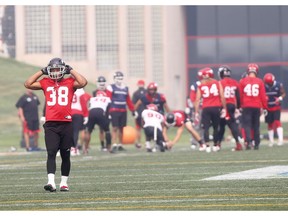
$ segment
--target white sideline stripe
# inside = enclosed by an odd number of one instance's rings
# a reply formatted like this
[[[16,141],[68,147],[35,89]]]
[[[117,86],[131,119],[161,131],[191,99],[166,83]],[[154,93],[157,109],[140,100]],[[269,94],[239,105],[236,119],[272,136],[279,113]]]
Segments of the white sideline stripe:
[[[62,206],[62,205],[68,208],[70,208],[66,206],[80,205],[84,205],[86,206],[82,208],[85,209],[85,207],[89,208],[88,205],[97,204],[114,204],[127,203],[131,204],[131,203],[135,204],[140,203],[173,203],[178,202],[182,203],[189,202],[207,202],[211,201],[212,202],[235,201],[238,203],[239,200],[249,201],[250,200],[254,201],[255,200],[287,200],[288,198],[288,197],[278,198],[271,198],[267,197],[263,198],[252,198],[244,197],[242,198],[233,198],[235,199],[227,198],[216,199],[206,198],[187,199],[183,199],[155,200],[156,199],[150,200],[145,199],[143,200],[126,200],[96,201],[74,202],[69,201],[60,203],[59,202],[51,203],[45,203],[41,202],[41,206]],[[10,201],[4,201],[8,204],[1,204],[0,202],[0,207],[12,206],[16,207],[21,206],[39,206],[39,203],[31,203],[30,204],[28,199],[27,201],[28,203],[13,203],[13,201],[9,202]],[[107,206],[107,208],[111,208],[111,206]],[[146,207],[149,208],[149,206]]]
[[[257,179],[277,178],[287,178],[288,176],[288,166],[270,166],[268,167],[255,169],[239,172],[231,173],[229,174],[216,176],[203,179],[204,180],[238,180]]]

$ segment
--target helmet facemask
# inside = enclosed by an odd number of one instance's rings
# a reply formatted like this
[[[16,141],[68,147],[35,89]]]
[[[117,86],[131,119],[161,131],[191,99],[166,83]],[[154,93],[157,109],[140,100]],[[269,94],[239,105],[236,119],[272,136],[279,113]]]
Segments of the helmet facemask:
[[[51,66],[47,66],[47,70],[49,78],[54,80],[58,80],[62,79],[65,73],[65,66],[61,65],[55,65]]]

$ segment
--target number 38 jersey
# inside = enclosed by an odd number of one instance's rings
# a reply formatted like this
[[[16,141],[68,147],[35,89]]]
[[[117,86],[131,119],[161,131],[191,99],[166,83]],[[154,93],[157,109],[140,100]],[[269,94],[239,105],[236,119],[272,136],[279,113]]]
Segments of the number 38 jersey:
[[[43,78],[40,82],[43,91],[45,96],[46,109],[45,118],[46,116],[46,121],[66,121],[70,122],[72,121],[71,112],[71,106],[75,90],[73,86],[75,81],[74,78],[70,77],[68,78],[64,78],[58,82],[53,81],[49,78]]]
[[[207,82],[202,82],[198,87],[198,91],[199,89],[201,94],[202,100],[202,108],[211,107],[222,107],[222,105],[220,97],[219,87],[219,83],[217,80],[213,79]]]
[[[263,82],[260,78],[256,77],[246,77],[239,81],[239,90],[241,103],[241,107],[246,108],[244,107],[258,108],[262,108],[267,109],[267,103],[265,87]]]

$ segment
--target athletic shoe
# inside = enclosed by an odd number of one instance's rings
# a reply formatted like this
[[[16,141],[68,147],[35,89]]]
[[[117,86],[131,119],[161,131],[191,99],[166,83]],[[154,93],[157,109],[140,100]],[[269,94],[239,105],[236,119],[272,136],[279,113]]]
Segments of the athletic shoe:
[[[116,145],[114,145],[113,144],[112,149],[111,151],[116,152],[118,149]]]
[[[139,149],[143,146],[139,143],[135,143],[135,147]]]
[[[65,192],[69,191],[69,189],[68,185],[62,185],[64,186],[60,186],[60,191]]]
[[[150,153],[152,152],[152,149],[151,148],[147,148],[146,151]]]
[[[254,150],[259,150],[259,145],[255,145],[254,148]]]
[[[212,147],[212,151],[215,152],[220,151],[220,146],[219,145],[215,145]]]
[[[118,151],[126,151],[126,148],[125,150],[121,144],[119,147],[118,145]]]
[[[200,144],[199,151],[205,151],[206,149],[206,144]]]
[[[241,151],[243,149],[241,144],[239,143],[237,143],[236,146],[235,151]]]
[[[56,192],[56,187],[54,187],[50,184],[48,184],[44,186],[44,189],[47,190],[45,191]]]
[[[283,144],[283,142],[278,142],[277,144],[278,146],[282,146]]]

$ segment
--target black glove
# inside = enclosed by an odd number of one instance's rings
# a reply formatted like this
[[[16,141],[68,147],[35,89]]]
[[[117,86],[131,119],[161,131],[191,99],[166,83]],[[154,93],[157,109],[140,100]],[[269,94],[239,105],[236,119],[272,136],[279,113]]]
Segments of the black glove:
[[[45,67],[41,69],[42,74],[44,75],[48,75],[47,67]]]
[[[73,70],[73,69],[70,65],[66,65],[65,68],[65,74],[70,74],[71,70]]]

